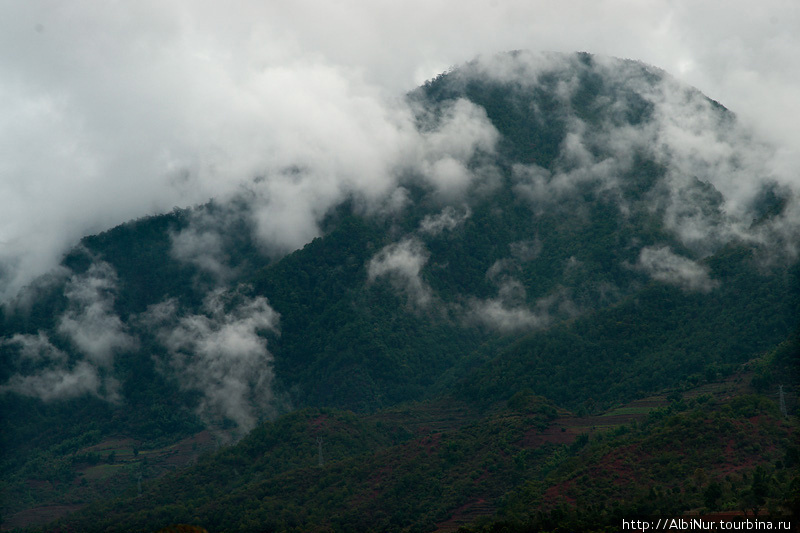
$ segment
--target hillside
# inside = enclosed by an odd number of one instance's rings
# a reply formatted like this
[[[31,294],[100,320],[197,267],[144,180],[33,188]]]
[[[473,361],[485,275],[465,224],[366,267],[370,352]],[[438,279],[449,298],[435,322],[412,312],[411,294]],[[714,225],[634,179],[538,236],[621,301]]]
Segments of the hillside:
[[[797,423],[782,416],[773,398],[757,395],[751,385],[754,367],[778,369],[797,364],[798,346],[796,337],[780,350],[741,369],[728,379],[665,395],[648,397],[592,417],[577,417],[528,392],[517,393],[504,407],[478,417],[455,402],[415,404],[362,417],[331,410],[302,410],[263,426],[235,446],[203,459],[194,467],[147,487],[141,496],[130,494],[117,502],[95,506],[58,526],[55,530],[136,531],[178,522],[198,524],[212,531],[348,530],[413,531],[451,531],[477,520],[476,531],[492,523],[504,523],[509,530],[552,527],[561,519],[563,527],[591,530],[617,525],[619,517],[741,510],[779,515],[789,513],[797,496]],[[322,442],[322,462],[316,448]]]
[[[800,314],[799,205],[797,193],[769,175],[769,147],[756,142],[727,109],[659,70],[637,62],[592,56],[514,52],[474,61],[436,77],[406,96],[422,146],[395,170],[395,187],[381,195],[348,194],[335,208],[318,213],[318,237],[288,253],[264,236],[264,214],[256,186],[230,198],[133,221],[82,240],[52,273],[38,280],[0,310],[2,527],[38,525],[103,499],[60,527],[116,531],[115,523],[136,530],[179,522],[200,523],[211,530],[338,529],[428,530],[467,524],[481,514],[521,526],[545,519],[521,511],[532,506],[547,513],[560,504],[607,519],[611,510],[586,507],[597,494],[642,513],[742,507],[737,497],[754,476],[775,476],[769,504],[777,507],[791,482],[798,379],[791,369]],[[688,463],[707,471],[691,488],[680,483],[684,458],[657,451],[703,424],[716,427],[707,440],[691,441]],[[635,457],[643,486],[619,488],[613,476],[627,470]],[[709,449],[733,447],[718,466],[701,467]],[[774,411],[779,384],[789,399],[791,417]],[[700,495],[715,478],[722,494],[707,506]],[[734,380],[744,383],[730,394],[718,394],[714,386]],[[711,392],[683,402],[679,398],[704,387]],[[325,467],[316,466],[320,438]],[[636,413],[635,424],[613,413]]]

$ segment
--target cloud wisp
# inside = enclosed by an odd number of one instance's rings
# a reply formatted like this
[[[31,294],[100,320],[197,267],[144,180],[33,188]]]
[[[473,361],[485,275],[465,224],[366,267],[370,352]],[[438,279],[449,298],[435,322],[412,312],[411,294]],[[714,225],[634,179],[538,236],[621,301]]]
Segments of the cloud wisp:
[[[157,367],[176,379],[182,389],[201,393],[198,414],[211,425],[221,427],[228,421],[234,422],[239,435],[245,434],[260,420],[275,415],[278,406],[273,390],[274,373],[265,335],[279,333],[279,316],[263,297],[246,298],[237,291],[211,290],[198,313],[181,315],[177,302],[171,300],[152,306],[145,312],[131,318],[130,325],[123,323],[113,310],[116,276],[111,266],[103,262],[94,262],[85,273],[71,275],[66,283],[67,308],[57,320],[53,332],[40,331],[35,335],[18,334],[0,341],[0,349],[16,371],[0,388],[0,392],[11,392],[48,401],[64,400],[89,394],[113,403],[121,403],[120,385],[114,375],[114,359],[140,347],[138,336],[145,330],[153,332],[154,339],[165,348],[165,356],[156,355]]]
[[[197,413],[210,424],[220,424],[226,420],[234,421],[241,435],[254,427],[259,420],[274,415],[276,411],[273,383],[272,355],[267,348],[267,341],[263,335],[268,332],[277,333],[279,317],[263,296],[249,299],[221,290],[214,290],[205,298],[201,314],[192,314],[178,317],[177,304],[173,300],[154,306],[143,319],[157,329],[160,342],[168,349],[168,359],[162,362],[170,372],[174,372],[182,388],[199,392],[202,396]]]
[[[121,401],[118,382],[113,374],[115,356],[138,349],[138,342],[115,312],[113,307],[117,282],[116,274],[111,266],[104,262],[95,262],[83,274],[74,274],[67,279],[64,293],[67,299],[67,308],[58,319],[55,333],[74,348],[74,357],[70,357],[64,350],[55,346],[46,332],[39,331],[37,335],[16,334],[9,339],[0,341],[0,345],[16,350],[20,361],[33,363],[34,371],[14,374],[2,388],[46,401],[65,399],[91,394],[115,403]]]
[[[137,345],[136,339],[127,333],[126,327],[114,311],[113,307],[116,284],[116,275],[109,263],[101,262],[92,264],[85,274],[71,277],[66,286],[65,294],[69,302],[68,310],[61,317],[58,324],[58,332],[70,339],[77,349],[93,363],[99,366],[111,367],[115,353],[135,349]]]
[[[677,255],[669,247],[646,247],[641,250],[636,266],[647,273],[654,279],[678,287],[687,292],[698,292],[707,293],[721,285],[718,281],[711,279],[708,268],[688,258]]]
[[[387,246],[378,252],[370,261],[367,269],[368,281],[373,282],[380,277],[387,277],[395,288],[406,295],[411,306],[416,309],[423,309],[429,307],[433,301],[433,295],[431,289],[421,276],[422,267],[428,262],[429,254],[420,240],[414,237],[408,237],[399,242]]]
[[[31,363],[42,370],[32,373],[17,373],[12,375],[8,382],[0,386],[0,391],[9,391],[26,396],[35,397],[48,401],[67,399],[89,394],[97,395],[101,384],[96,368],[87,361],[81,361],[70,367],[67,354],[52,344],[46,333],[40,332],[36,335],[16,334],[9,339],[0,342],[0,347],[18,351],[18,356],[22,363]]]
[[[515,193],[529,200],[535,212],[552,208],[589,190],[613,198],[623,217],[636,208],[656,212],[666,226],[688,247],[700,254],[708,254],[734,240],[761,246],[764,252],[796,258],[796,249],[788,244],[800,234],[800,220],[797,215],[800,198],[798,175],[775,172],[776,147],[757,140],[754,131],[716,103],[662,71],[634,62],[593,55],[589,62],[579,56],[520,52],[512,55],[479,58],[457,74],[465,80],[489,77],[530,95],[547,77],[565,129],[556,159],[546,167],[535,163],[511,165]],[[582,118],[576,111],[576,102],[586,101],[584,77],[598,77],[600,86],[591,97],[591,119]],[[753,222],[762,218],[764,191],[778,191],[784,208],[756,226]],[[652,161],[660,175],[642,176],[641,160]],[[632,199],[629,191],[638,186],[640,195]]]
[[[526,303],[526,292],[524,286],[518,281],[512,278],[508,278],[500,283],[497,297],[482,300],[472,299],[465,313],[466,321],[481,324],[502,332],[517,332],[522,330],[529,331],[546,328],[552,323],[551,309],[559,299],[557,295],[553,295],[539,299],[531,310]]]
[[[38,373],[29,375],[14,374],[8,382],[0,387],[0,391],[10,391],[21,395],[39,398],[45,402],[57,400],[62,400],[79,397],[88,394],[97,395],[101,385],[101,380],[98,375],[96,367],[85,361],[80,361],[70,369],[64,366],[50,367]]]
[[[457,211],[453,206],[447,206],[437,215],[426,215],[420,223],[419,230],[420,233],[433,236],[438,235],[444,231],[451,231],[462,225],[471,215],[471,211],[469,206],[465,205],[462,212]]]
[[[268,209],[255,211],[260,237],[288,250],[315,236],[317,217],[351,191],[366,198],[389,197],[395,189],[391,170],[421,149],[420,138],[398,96],[442,71],[479,55],[515,49],[577,51],[636,58],[666,69],[737,111],[758,134],[779,147],[767,165],[779,183],[797,188],[800,127],[795,119],[800,100],[799,35],[800,7],[791,2],[768,0],[747,8],[726,2],[655,1],[640,5],[605,0],[547,7],[520,0],[471,2],[467,8],[450,0],[393,5],[347,1],[328,8],[307,0],[290,4],[244,1],[225,11],[213,2],[144,1],[133,4],[33,0],[4,6],[0,26],[0,296],[5,301],[58,263],[60,256],[82,236],[134,218],[241,192],[250,186]],[[422,158],[429,176],[441,186],[458,188],[471,179],[459,157]],[[521,66],[506,64],[508,76]]]

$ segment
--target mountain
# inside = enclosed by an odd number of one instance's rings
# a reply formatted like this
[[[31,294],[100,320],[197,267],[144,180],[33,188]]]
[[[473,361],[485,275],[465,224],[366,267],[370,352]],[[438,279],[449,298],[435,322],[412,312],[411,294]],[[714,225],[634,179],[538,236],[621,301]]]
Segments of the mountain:
[[[396,167],[393,187],[379,195],[354,190],[333,208],[317,214],[318,237],[289,254],[264,235],[265,213],[257,187],[267,175],[233,198],[136,220],[80,241],[56,270],[27,288],[0,314],[3,526],[32,525],[97,502],[59,525],[64,530],[138,530],[191,521],[216,530],[359,529],[424,530],[468,524],[482,514],[520,528],[552,528],[555,520],[610,520],[625,511],[676,513],[694,509],[783,506],[796,469],[797,320],[800,315],[800,272],[796,252],[800,226],[797,194],[769,169],[770,148],[753,139],[730,111],[661,71],[638,62],[593,56],[514,52],[476,60],[438,76],[405,97],[420,144]],[[621,488],[613,480],[620,458],[639,461],[638,485]],[[688,439],[686,454],[662,452],[664,441],[673,446],[712,420],[709,438]],[[709,447],[735,446],[720,462],[705,466]],[[618,503],[617,510],[588,505],[597,495]],[[684,462],[704,472],[687,485]],[[755,476],[772,488],[751,498]]]

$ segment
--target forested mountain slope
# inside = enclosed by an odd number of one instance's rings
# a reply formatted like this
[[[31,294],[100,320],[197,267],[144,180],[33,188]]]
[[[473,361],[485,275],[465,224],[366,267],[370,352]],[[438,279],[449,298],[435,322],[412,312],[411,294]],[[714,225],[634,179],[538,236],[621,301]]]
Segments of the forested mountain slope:
[[[796,474],[800,460],[796,421],[787,420],[771,396],[754,394],[752,368],[745,368],[727,379],[643,399],[595,416],[575,417],[526,390],[516,394],[503,406],[480,414],[452,399],[404,406],[361,417],[334,410],[303,409],[257,428],[237,445],[201,459],[196,466],[147,486],[140,496],[131,490],[118,501],[97,505],[57,525],[56,530],[140,531],[173,523],[195,523],[214,531],[351,530],[378,531],[451,531],[471,524],[469,531],[549,531],[558,528],[586,531],[603,531],[619,527],[619,520],[635,516],[741,511],[789,517],[800,493]],[[797,366],[800,346],[796,336],[753,364],[759,372],[784,374]]]
[[[136,220],[83,240],[54,272],[33,284],[0,310],[3,518],[44,504],[65,503],[75,506],[119,493],[164,472],[140,458],[139,451],[164,450],[206,430],[219,445],[241,441],[234,454],[281,454],[257,439],[269,432],[273,443],[297,417],[339,421],[343,434],[360,436],[343,448],[341,480],[363,487],[370,474],[355,472],[358,454],[400,446],[401,455],[422,444],[389,423],[374,422],[405,402],[446,402],[470,414],[452,437],[464,453],[443,457],[455,485],[496,463],[503,474],[489,492],[496,499],[523,483],[530,465],[513,474],[498,434],[515,435],[562,413],[591,416],[632,400],[723,380],[785,341],[797,328],[800,311],[800,204],[795,190],[770,172],[770,148],[754,139],[727,109],[661,71],[637,62],[592,56],[515,52],[477,60],[443,74],[407,95],[416,133],[425,141],[397,167],[394,185],[383,194],[350,194],[337,207],[318,213],[318,237],[290,253],[265,237],[256,188],[200,206]],[[296,457],[278,469],[274,464],[249,473],[244,463],[233,478],[208,490],[228,492],[279,477],[288,495],[319,482],[317,470],[294,470]],[[113,437],[137,443],[130,460],[95,475],[88,453]],[[384,523],[399,528],[440,522],[471,493],[465,488],[436,511],[409,506],[402,518]],[[173,521],[165,507],[146,520],[168,523],[193,517],[193,507],[212,500],[188,497]],[[762,373],[763,389],[773,392],[781,382],[793,396],[798,382]],[[528,414],[508,414],[522,394],[539,406]],[[380,471],[389,456],[371,455],[368,469]],[[238,529],[221,518],[206,519],[220,529]],[[153,488],[160,502],[171,489]],[[205,461],[224,461],[225,450]],[[291,527],[289,516],[274,527]]]

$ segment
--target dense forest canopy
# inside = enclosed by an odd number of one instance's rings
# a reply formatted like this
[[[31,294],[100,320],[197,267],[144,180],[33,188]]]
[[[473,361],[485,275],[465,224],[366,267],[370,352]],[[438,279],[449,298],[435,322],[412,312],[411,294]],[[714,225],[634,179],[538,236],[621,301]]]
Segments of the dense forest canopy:
[[[547,487],[584,474],[617,444],[651,450],[710,416],[722,428],[713,439],[738,434],[740,418],[761,418],[768,441],[745,444],[781,450],[781,469],[795,457],[787,446],[794,428],[763,397],[749,397],[732,406],[713,400],[674,401],[640,427],[588,446],[580,439],[564,448],[512,448],[567,416],[594,417],[626,403],[672,391],[689,391],[741,375],[743,365],[758,359],[754,395],[783,386],[792,404],[797,395],[796,334],[800,312],[800,272],[796,247],[800,233],[800,202],[796,193],[769,174],[770,147],[757,143],[726,108],[659,70],[641,63],[584,54],[536,54],[519,51],[474,61],[436,77],[406,96],[418,140],[376,192],[348,191],[336,205],[318,212],[312,240],[292,251],[270,239],[271,219],[286,213],[265,211],[257,184],[233,197],[134,221],[86,238],[63,258],[60,267],[27,287],[0,311],[3,517],[53,501],[85,502],[126,491],[162,474],[140,457],[208,431],[218,445],[231,445],[152,489],[144,500],[126,500],[113,513],[136,512],[131,528],[193,520],[194,513],[219,530],[345,525],[308,510],[350,505],[344,499],[324,500],[330,487],[342,482],[365,514],[364,528],[400,529],[441,523],[467,500],[486,497],[510,519],[531,520],[520,508],[547,499]],[[699,507],[705,489],[710,509],[734,499],[755,474],[737,472],[738,479],[713,481],[711,474],[671,502],[659,492],[659,510]],[[92,451],[112,437],[132,439],[136,450],[108,483],[88,482],[82,471],[108,460]],[[432,434],[408,428],[413,418],[448,410],[441,405],[458,406],[457,424]],[[368,476],[390,464],[406,473],[372,502],[358,499],[372,486]],[[438,482],[403,461],[422,452],[419,437],[437,440],[427,452]],[[311,470],[316,450],[300,446],[320,436],[330,470]],[[428,508],[416,500],[398,504],[412,487],[442,505]],[[617,494],[632,505],[645,505],[644,493]],[[792,480],[778,471],[775,483],[785,488]],[[480,479],[489,478],[479,491],[466,480]],[[290,494],[293,507],[276,515]],[[289,168],[300,183],[305,169]],[[169,509],[163,503],[172,496],[181,500]],[[185,487],[209,487],[202,495]],[[591,499],[584,493],[565,501]]]

